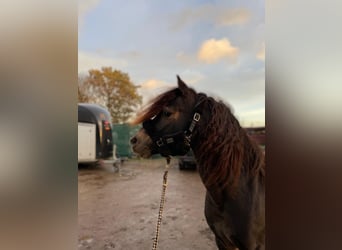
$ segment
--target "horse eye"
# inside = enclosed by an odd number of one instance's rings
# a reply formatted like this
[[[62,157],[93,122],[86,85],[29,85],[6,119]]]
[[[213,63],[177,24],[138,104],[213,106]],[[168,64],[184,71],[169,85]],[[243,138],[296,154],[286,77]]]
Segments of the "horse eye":
[[[166,117],[170,117],[172,113],[167,111],[163,111],[163,113]]]

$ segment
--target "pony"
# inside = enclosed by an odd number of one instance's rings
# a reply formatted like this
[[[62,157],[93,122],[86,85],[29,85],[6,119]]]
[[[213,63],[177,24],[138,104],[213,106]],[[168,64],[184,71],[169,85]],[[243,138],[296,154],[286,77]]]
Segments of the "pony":
[[[147,158],[154,154],[160,154],[165,157],[185,155],[191,148],[198,164],[198,172],[206,189],[205,206],[204,212],[207,223],[215,236],[216,244],[219,250],[232,250],[237,248],[241,250],[260,250],[265,249],[265,165],[264,154],[258,145],[249,138],[245,129],[242,128],[230,109],[224,102],[216,100],[203,93],[198,93],[192,88],[188,87],[184,81],[177,74],[178,86],[161,94],[152,100],[137,116],[133,123],[138,124],[142,123],[142,127],[130,141],[134,152],[143,158]]]

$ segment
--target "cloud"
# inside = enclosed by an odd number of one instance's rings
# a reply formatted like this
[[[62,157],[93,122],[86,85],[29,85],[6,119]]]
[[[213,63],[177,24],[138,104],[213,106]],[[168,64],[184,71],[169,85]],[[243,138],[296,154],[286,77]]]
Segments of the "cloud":
[[[99,69],[102,67],[110,66],[114,68],[122,68],[128,65],[125,61],[121,60],[114,59],[109,57],[102,56],[96,53],[91,53],[82,51],[78,51],[78,73],[84,73],[88,72],[89,69]]]
[[[264,44],[263,42],[262,47],[258,52],[256,56],[259,60],[265,61],[265,42]]]
[[[148,79],[150,80],[143,81],[140,85],[139,92],[143,97],[143,106],[145,105],[152,99],[163,92],[175,86],[174,84],[171,84],[161,80],[153,79]]]
[[[102,0],[78,0],[78,18],[79,28],[81,28],[82,27],[84,23],[84,19],[86,15],[87,14],[97,6],[101,1]]]
[[[175,30],[178,30],[185,27],[187,25],[191,25],[198,22],[202,21],[212,23],[217,26],[227,26],[234,25],[243,24],[249,21],[251,14],[249,10],[241,8],[230,9],[220,6],[216,6],[209,4],[202,5],[195,8],[188,8],[176,15],[175,20],[171,28]]]
[[[237,47],[233,47],[230,42],[227,38],[224,38],[220,40],[210,39],[202,43],[201,47],[198,52],[198,60],[207,63],[215,63],[222,59],[227,58],[235,62],[239,53],[239,49]]]
[[[164,82],[159,80],[153,79],[151,79],[146,81],[141,84],[141,88],[145,90],[153,90],[161,87],[165,87],[167,84]]]

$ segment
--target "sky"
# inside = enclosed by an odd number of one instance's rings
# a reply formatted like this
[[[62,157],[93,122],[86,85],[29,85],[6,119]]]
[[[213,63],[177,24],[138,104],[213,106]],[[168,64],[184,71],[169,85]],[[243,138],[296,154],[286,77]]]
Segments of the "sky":
[[[79,0],[78,33],[78,74],[86,74],[89,69],[98,69],[109,66],[129,74],[133,84],[140,85],[139,92],[143,97],[144,103],[158,94],[176,86],[177,82],[176,75],[180,76],[188,85],[198,91],[220,99],[229,105],[242,126],[265,126],[265,36],[264,0],[241,0],[237,1],[217,0],[190,0],[182,1],[138,0]]]

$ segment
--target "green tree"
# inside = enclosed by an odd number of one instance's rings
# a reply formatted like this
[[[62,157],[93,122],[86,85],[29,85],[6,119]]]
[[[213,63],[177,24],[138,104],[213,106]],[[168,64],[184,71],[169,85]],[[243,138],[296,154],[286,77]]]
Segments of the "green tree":
[[[127,121],[131,116],[135,110],[142,102],[142,96],[139,95],[137,90],[139,86],[133,84],[128,74],[118,70],[114,70],[110,67],[102,67],[101,70],[95,69],[88,70],[88,75],[83,78],[79,78],[79,101],[80,99],[80,91],[83,96],[82,98],[88,102],[96,103],[107,107],[107,108],[111,114],[113,123],[122,123]]]

